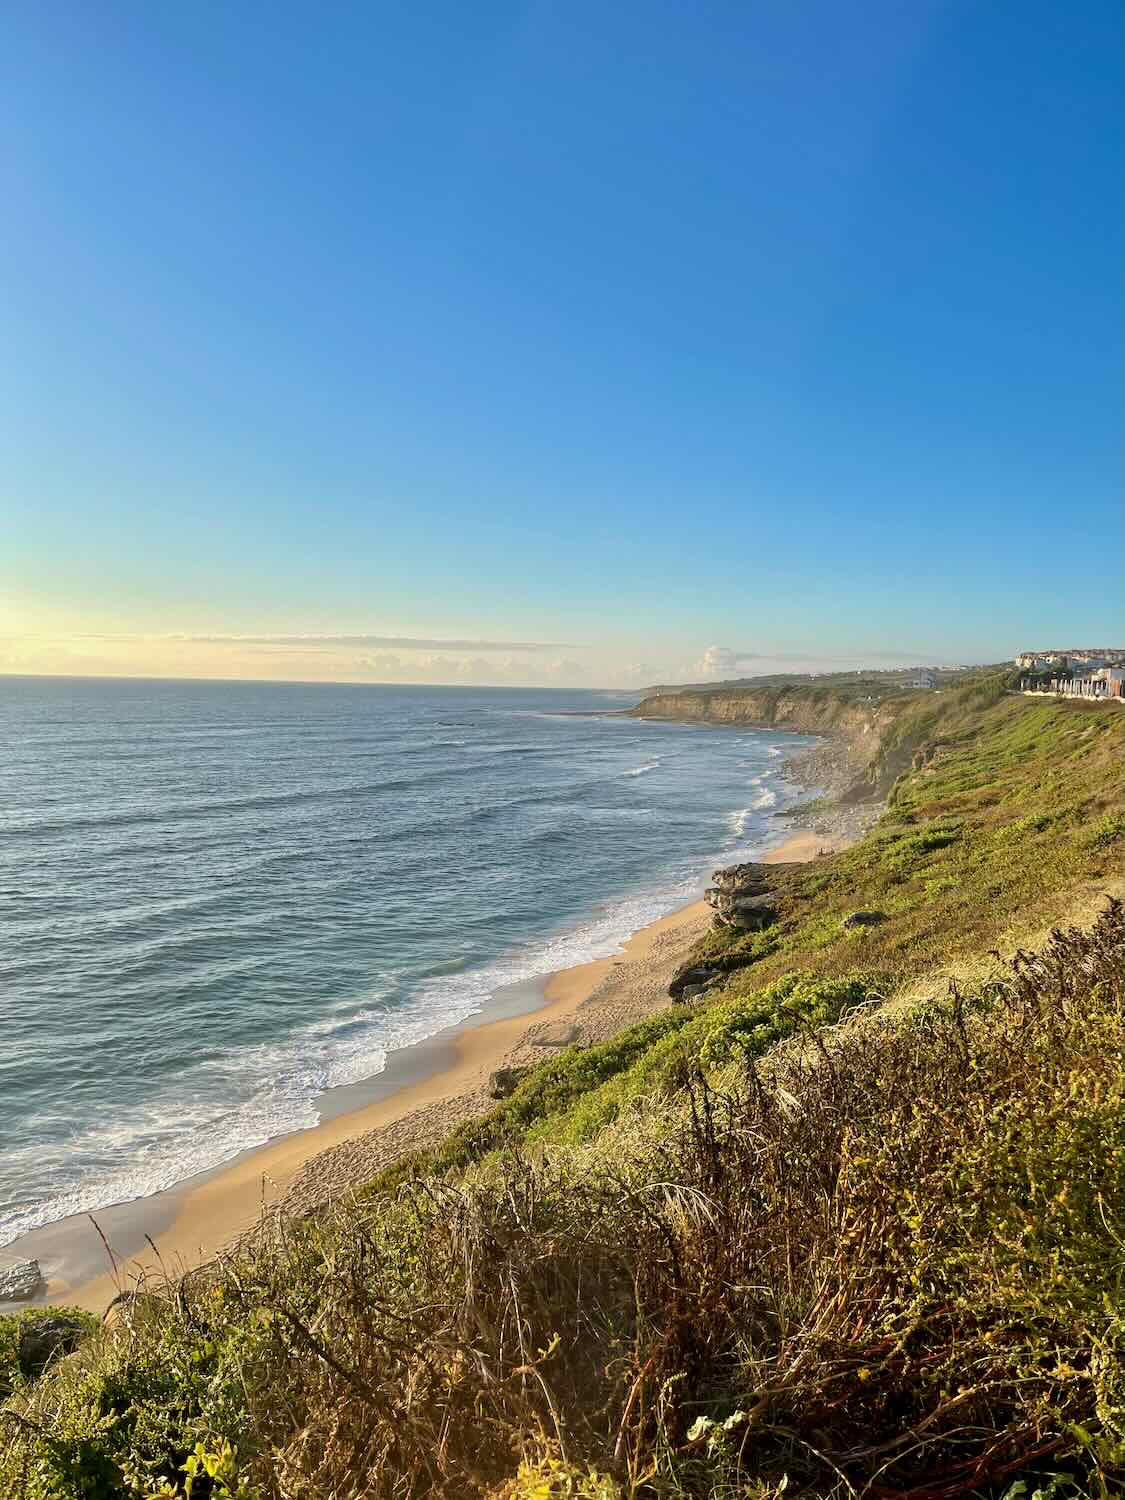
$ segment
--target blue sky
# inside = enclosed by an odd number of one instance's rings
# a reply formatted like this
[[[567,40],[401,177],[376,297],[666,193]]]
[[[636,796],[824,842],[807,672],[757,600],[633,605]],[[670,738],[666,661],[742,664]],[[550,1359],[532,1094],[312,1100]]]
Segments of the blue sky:
[[[0,669],[609,683],[694,675],[706,663],[996,659],[1024,646],[1115,642],[1121,635],[1120,14],[1110,1],[978,0],[490,3],[164,5],[13,0],[0,23],[0,178],[8,227],[0,252],[8,311],[0,355]]]

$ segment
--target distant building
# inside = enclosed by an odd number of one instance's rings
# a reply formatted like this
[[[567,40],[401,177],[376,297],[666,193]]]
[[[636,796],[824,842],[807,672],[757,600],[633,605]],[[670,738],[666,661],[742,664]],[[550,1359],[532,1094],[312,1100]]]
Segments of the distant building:
[[[1025,670],[1040,671],[1051,669],[1068,669],[1076,666],[1087,669],[1099,668],[1107,666],[1125,666],[1125,648],[1068,648],[1064,650],[1059,649],[1024,652],[1014,658],[1016,665]]]
[[[915,674],[914,678],[910,680],[909,687],[917,689],[933,689],[936,685],[936,679],[934,673],[927,669],[921,669]]]
[[[1105,696],[1118,697],[1125,696],[1125,667],[1104,666],[1097,669],[1091,673],[1091,680],[1095,683],[1105,683]]]
[[[1125,699],[1125,667],[1113,666],[1084,671],[1069,671],[1065,676],[1055,676],[1045,683],[1042,676],[1022,677],[1019,688],[1024,692],[1090,699]]]

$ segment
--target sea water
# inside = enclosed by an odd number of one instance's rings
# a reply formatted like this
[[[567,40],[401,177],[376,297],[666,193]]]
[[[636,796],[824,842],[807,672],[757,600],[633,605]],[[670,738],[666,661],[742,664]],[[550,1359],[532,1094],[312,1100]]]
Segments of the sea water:
[[[807,741],[781,734],[635,720],[616,713],[635,699],[606,693],[25,678],[0,678],[0,1245],[32,1227],[160,1190],[279,1134],[316,1124],[322,1091],[379,1074],[388,1055],[477,1013],[497,987],[614,952],[630,933],[698,893],[715,863],[747,857],[780,837],[770,820],[797,793],[783,778],[784,757]]]

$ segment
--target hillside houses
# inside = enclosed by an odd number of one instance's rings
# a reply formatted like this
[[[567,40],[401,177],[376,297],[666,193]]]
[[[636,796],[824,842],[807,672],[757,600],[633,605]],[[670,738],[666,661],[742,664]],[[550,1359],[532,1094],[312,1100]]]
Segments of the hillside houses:
[[[1059,696],[1089,699],[1125,699],[1125,667],[1104,667],[1084,675],[1071,675],[1045,680],[1041,677],[1026,677],[1020,680],[1022,692],[1051,693]]]
[[[1045,692],[1088,699],[1125,697],[1125,648],[1090,648],[1020,653],[1014,662],[1029,674],[1020,680],[1021,691]]]
[[[1125,648],[1070,648],[1063,650],[1054,650],[1023,652],[1015,656],[1015,665],[1026,670],[1037,672],[1075,672],[1084,673],[1103,668],[1125,667]]]

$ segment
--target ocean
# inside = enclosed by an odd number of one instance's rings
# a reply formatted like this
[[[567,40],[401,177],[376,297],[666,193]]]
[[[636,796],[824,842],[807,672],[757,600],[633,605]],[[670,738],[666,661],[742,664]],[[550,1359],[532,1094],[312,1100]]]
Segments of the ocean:
[[[796,736],[634,720],[613,714],[636,699],[611,693],[0,677],[0,1245],[37,1226],[161,1190],[279,1134],[317,1124],[323,1091],[380,1074],[388,1055],[475,1014],[499,987],[614,952],[630,933],[699,893],[714,865],[750,856],[781,837],[771,819],[799,793],[783,779],[784,757],[808,741]]]

